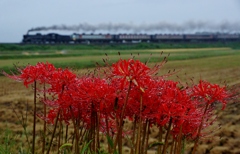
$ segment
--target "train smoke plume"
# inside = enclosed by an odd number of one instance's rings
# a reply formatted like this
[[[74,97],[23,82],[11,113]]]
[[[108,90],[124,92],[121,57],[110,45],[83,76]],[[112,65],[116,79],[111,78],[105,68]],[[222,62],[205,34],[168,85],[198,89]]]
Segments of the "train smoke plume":
[[[172,32],[176,33],[193,32],[197,32],[201,31],[208,32],[229,32],[227,33],[234,32],[240,32],[240,24],[239,22],[233,23],[228,22],[224,22],[216,24],[207,22],[199,21],[201,22],[198,22],[190,21],[182,24],[178,24],[163,22],[161,22],[153,24],[143,24],[139,25],[123,23],[116,24],[108,23],[104,23],[95,25],[86,23],[82,23],[77,25],[68,26],[70,25],[55,25],[47,27],[44,26],[40,27],[36,27],[29,30],[28,31],[28,32],[39,31],[58,30],[63,31],[75,31],[80,32],[78,31],[87,32],[92,32],[101,31],[114,32],[131,31],[136,33],[145,32]]]

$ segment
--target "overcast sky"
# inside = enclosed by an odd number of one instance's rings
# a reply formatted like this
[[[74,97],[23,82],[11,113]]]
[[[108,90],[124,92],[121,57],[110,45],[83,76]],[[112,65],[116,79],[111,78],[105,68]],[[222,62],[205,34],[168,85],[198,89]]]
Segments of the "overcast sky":
[[[75,31],[61,31],[58,33],[73,33],[80,28],[79,32],[86,31],[86,26],[91,26],[90,30],[86,32],[91,32],[91,28],[95,30],[99,27],[105,31],[109,30],[101,27],[111,25],[110,29],[116,28],[118,25],[130,28],[143,28],[146,32],[149,27],[160,32],[167,29],[169,31],[173,30],[185,32],[184,26],[195,30],[197,26],[213,29],[219,27],[226,30],[229,26],[232,31],[240,31],[240,0],[37,0],[0,0],[0,42],[21,42],[23,34],[26,34],[29,29],[42,27],[49,28],[53,28],[53,26],[61,28],[65,27],[75,28]],[[54,31],[48,30],[47,34]],[[117,33],[121,31],[121,29],[117,29]],[[161,24],[165,29],[161,28]]]

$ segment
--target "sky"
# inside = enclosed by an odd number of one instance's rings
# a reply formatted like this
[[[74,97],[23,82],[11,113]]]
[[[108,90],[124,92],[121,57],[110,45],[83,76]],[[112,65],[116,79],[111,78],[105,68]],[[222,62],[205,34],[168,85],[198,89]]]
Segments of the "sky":
[[[89,33],[96,33],[100,32],[113,33],[120,33],[124,31],[130,31],[140,33],[156,32],[157,33],[181,33],[203,31],[207,31],[240,32],[240,0],[37,0],[0,0],[0,43],[16,43],[21,42],[23,36],[29,29],[36,30],[45,29],[40,31],[31,31],[29,34],[58,32],[60,34],[71,34],[75,32],[80,33],[84,32]],[[60,30],[53,30],[57,28]]]

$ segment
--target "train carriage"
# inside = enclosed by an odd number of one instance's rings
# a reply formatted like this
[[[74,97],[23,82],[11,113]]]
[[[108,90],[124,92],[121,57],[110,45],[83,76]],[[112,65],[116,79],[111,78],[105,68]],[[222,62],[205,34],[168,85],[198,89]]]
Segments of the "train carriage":
[[[185,36],[184,34],[184,39],[188,41],[210,41],[215,39],[214,35],[212,34],[186,34]]]
[[[75,34],[71,36],[73,37],[71,38],[75,41],[74,42],[80,43],[84,42],[91,43],[109,43],[112,39],[113,41],[113,35],[107,34]]]
[[[115,35],[115,41],[118,42],[137,42],[135,41],[142,42],[147,42],[151,40],[151,35],[143,34],[117,34],[119,35]]]
[[[221,40],[229,40],[233,41],[234,40],[239,40],[240,39],[240,35],[236,34],[218,34],[217,36],[216,34],[216,39]]]
[[[164,41],[162,42],[169,41],[182,41],[184,38],[184,36],[179,34],[154,34],[156,35],[152,35],[152,38],[153,42],[159,42]]]

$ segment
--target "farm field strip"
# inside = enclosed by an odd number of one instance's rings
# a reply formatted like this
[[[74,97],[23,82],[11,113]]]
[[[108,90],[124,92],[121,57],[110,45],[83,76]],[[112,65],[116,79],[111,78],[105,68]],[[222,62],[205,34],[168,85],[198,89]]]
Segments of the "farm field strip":
[[[37,56],[38,55],[56,55],[60,54],[65,55],[71,54],[82,55],[92,55],[96,54],[96,55],[100,54],[100,55],[105,53],[106,52],[110,54],[113,54],[119,52],[117,51],[121,51],[121,53],[129,53],[130,50],[132,53],[136,53],[141,52],[141,53],[148,52],[163,52],[161,51],[168,52],[185,52],[204,51],[213,51],[228,50],[232,50],[231,48],[227,47],[223,47],[221,48],[192,48],[174,49],[150,49],[126,50],[108,50],[110,49],[104,50],[105,49],[97,50],[96,49],[90,50],[74,50],[70,49],[52,50],[46,50],[28,51],[0,51],[0,56],[4,56],[8,55],[9,56],[14,55],[12,56],[19,55],[23,55],[28,56],[33,55]]]
[[[173,71],[174,69],[179,72],[170,78],[174,78],[177,75],[181,77],[195,77],[196,81],[201,78],[205,80],[209,80],[213,82],[217,83],[225,81],[229,82],[229,84],[240,83],[240,65],[239,61],[240,57],[240,53],[236,55],[232,55],[220,56],[200,58],[196,59],[176,60],[171,60],[171,56],[180,56],[178,55],[170,55],[169,62],[163,67],[159,73],[161,75],[166,74],[169,70]],[[44,58],[39,61],[41,59],[30,59],[26,61],[20,62],[19,66],[25,65],[28,63],[35,65],[38,62],[45,62],[47,61],[56,65],[57,67],[62,66],[67,66],[71,67],[76,68],[75,65],[83,65],[87,66],[87,63],[90,67],[94,67],[96,62],[100,63],[102,62],[102,58],[106,58],[106,56],[91,56],[87,57],[72,57],[64,58],[66,57],[58,58]],[[157,62],[161,62],[164,56],[160,57],[160,54],[154,54],[151,59],[156,59],[154,60],[150,60],[149,67],[151,67]],[[19,62],[16,60],[4,60],[6,62],[0,61],[0,67],[4,66],[4,65],[10,68],[13,67],[13,63]],[[121,56],[122,59],[131,57],[130,53],[125,55],[114,55],[109,56],[111,62],[118,60]],[[140,58],[146,61],[150,56],[149,54],[140,54]],[[184,57],[185,55],[181,55]],[[80,68],[82,67],[77,67]]]
[[[74,55],[68,56],[63,55],[60,57],[40,57],[38,58],[36,54],[35,57],[30,57],[26,59],[22,57],[17,58],[17,56],[13,59],[1,59],[0,62],[0,67],[1,69],[6,68],[13,68],[13,64],[19,63],[21,65],[25,65],[29,63],[31,64],[35,64],[38,62],[45,62],[47,61],[55,64],[57,63],[62,65],[60,66],[66,66],[70,63],[74,63],[83,66],[80,68],[84,68],[84,63],[88,63],[87,67],[88,66],[94,67],[95,66],[95,62],[101,62],[102,58],[106,59],[105,53],[107,53],[108,54],[110,59],[114,61],[115,61],[119,58],[118,51],[116,50],[111,50],[101,51],[91,50],[87,52],[85,51],[78,51],[78,55],[76,51],[74,51],[74,54],[70,52],[69,53],[73,54]],[[170,52],[170,55],[169,60],[179,60],[192,59],[204,57],[211,57],[227,55],[232,55],[232,54],[236,55],[240,54],[240,50],[234,50],[230,48],[208,48],[204,49],[200,48],[198,49],[166,49],[158,50],[160,49],[152,50],[127,50],[119,51],[121,54],[121,58],[130,58],[131,56],[131,52],[137,58],[138,58],[138,54],[136,53],[140,53],[139,59],[146,61],[151,56],[153,61],[158,61],[162,58],[160,58],[160,54],[163,50],[163,56],[167,56]],[[152,53],[152,56],[149,55]],[[27,55],[24,57],[28,57]]]
[[[220,48],[190,48],[176,49],[156,49],[150,50],[148,51],[155,52],[163,52],[161,51],[168,52],[187,52],[202,51],[213,51],[228,50],[232,50],[231,48],[227,47],[222,47]]]
[[[198,59],[182,60],[170,61],[166,64],[165,65],[160,73],[160,75],[164,75],[166,73],[170,70],[174,70],[179,71],[179,72],[169,78],[175,78],[175,80],[177,80],[176,75],[180,77],[183,82],[188,81],[189,81],[189,78],[195,77],[192,79],[196,82],[200,79],[206,80],[210,82],[219,84],[223,84],[224,80],[229,85],[239,84],[240,82],[240,62],[239,64],[240,55],[229,55],[227,56],[215,57],[211,57]]]

